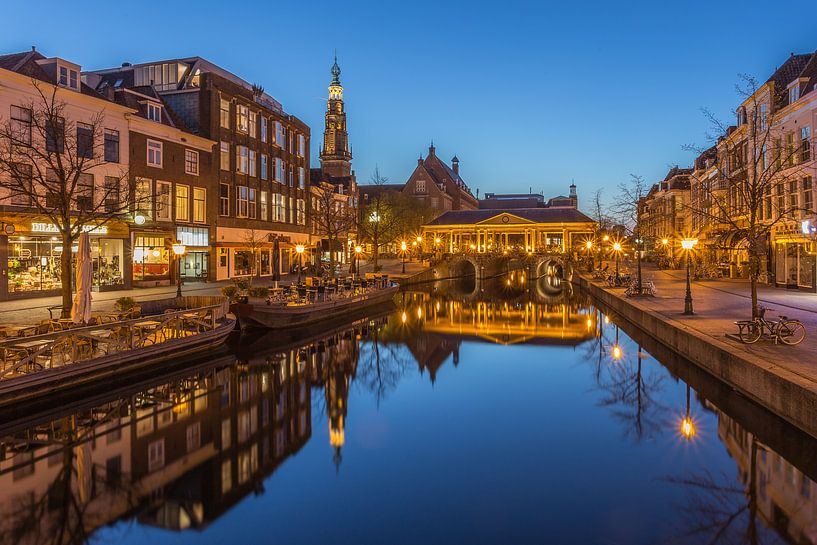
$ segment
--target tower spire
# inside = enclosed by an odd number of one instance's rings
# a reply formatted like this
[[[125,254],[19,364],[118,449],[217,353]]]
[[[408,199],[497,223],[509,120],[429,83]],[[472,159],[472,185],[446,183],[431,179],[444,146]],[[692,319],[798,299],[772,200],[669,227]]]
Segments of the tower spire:
[[[340,85],[339,77],[341,73],[341,70],[338,64],[336,51],[335,49],[334,56],[334,61],[333,65],[331,69],[332,78],[331,85]]]

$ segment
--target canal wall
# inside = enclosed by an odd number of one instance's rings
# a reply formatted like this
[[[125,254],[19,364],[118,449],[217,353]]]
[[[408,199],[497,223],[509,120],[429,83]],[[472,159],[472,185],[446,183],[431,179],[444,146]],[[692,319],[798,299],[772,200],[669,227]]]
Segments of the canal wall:
[[[778,366],[773,362],[748,354],[739,354],[727,343],[687,327],[684,323],[643,308],[579,275],[575,275],[572,282],[597,301],[650,337],[725,383],[739,392],[810,435],[817,439],[817,384],[808,378]]]

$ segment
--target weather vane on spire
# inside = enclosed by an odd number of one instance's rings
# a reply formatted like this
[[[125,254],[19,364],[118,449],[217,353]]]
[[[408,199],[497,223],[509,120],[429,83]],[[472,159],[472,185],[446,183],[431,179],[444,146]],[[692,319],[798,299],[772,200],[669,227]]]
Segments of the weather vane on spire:
[[[341,73],[341,70],[338,64],[337,59],[337,54],[335,49],[334,54],[334,63],[331,69],[332,79],[331,85],[340,85],[339,77]]]

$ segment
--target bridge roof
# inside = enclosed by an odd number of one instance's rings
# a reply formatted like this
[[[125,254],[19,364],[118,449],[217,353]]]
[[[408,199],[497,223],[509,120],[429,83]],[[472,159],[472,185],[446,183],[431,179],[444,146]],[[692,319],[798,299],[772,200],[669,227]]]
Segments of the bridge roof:
[[[507,215],[509,220],[503,223],[513,224],[526,223],[594,223],[592,219],[574,208],[521,208],[519,209],[499,209],[447,211],[429,223],[428,226],[453,225],[463,225],[483,223],[492,219]],[[520,223],[519,218],[526,221]]]

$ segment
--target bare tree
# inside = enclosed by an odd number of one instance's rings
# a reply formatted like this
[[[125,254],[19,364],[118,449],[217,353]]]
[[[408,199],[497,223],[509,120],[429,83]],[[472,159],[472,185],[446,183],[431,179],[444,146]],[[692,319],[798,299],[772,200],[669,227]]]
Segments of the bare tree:
[[[602,265],[602,254],[598,246],[601,233],[605,233],[610,229],[612,222],[602,198],[603,188],[598,188],[592,197],[590,210],[592,219],[595,220],[594,235],[594,243],[597,247],[596,249],[599,256],[599,269]]]
[[[383,186],[387,184],[388,178],[380,174],[378,166],[370,178],[370,183],[378,188],[367,202],[362,214],[359,231],[362,240],[368,241],[372,246],[371,260],[376,272],[380,269],[378,262],[381,247],[394,241],[400,233],[400,227],[401,219],[397,209],[395,193],[383,190]]]
[[[269,240],[267,236],[257,231],[253,227],[244,231],[243,240],[247,247],[251,250],[252,256],[252,271],[251,278],[254,276],[261,277],[260,258],[260,253],[263,248],[267,246]]]
[[[128,213],[133,200],[140,198],[131,193],[126,170],[108,168],[103,183],[96,183],[93,175],[106,163],[104,135],[104,112],[101,111],[82,121],[72,119],[66,116],[67,105],[58,95],[58,87],[32,79],[32,85],[35,90],[35,97],[22,107],[18,118],[0,119],[0,183],[8,202],[29,213],[44,217],[54,225],[61,240],[63,249],[60,270],[63,316],[69,316],[72,303],[72,272],[71,247],[82,232],[98,228]]]
[[[315,187],[312,197],[312,220],[314,232],[326,239],[329,245],[330,265],[331,276],[335,276],[335,248],[340,245],[341,238],[346,238],[350,232],[354,230],[358,223],[356,210],[351,204],[349,195],[338,193],[334,185],[322,182],[319,187]]]
[[[780,222],[797,219],[802,208],[796,196],[798,179],[802,172],[802,163],[811,159],[811,142],[807,139],[799,140],[793,132],[784,132],[782,119],[774,115],[777,105],[785,103],[785,89],[778,89],[773,82],[760,85],[753,76],[741,75],[735,90],[744,99],[738,111],[738,126],[731,126],[721,121],[709,110],[702,110],[714,133],[717,150],[717,160],[712,177],[707,169],[706,177],[693,175],[692,185],[697,187],[700,197],[690,205],[691,212],[703,223],[744,235],[749,262],[752,316],[758,316],[758,303],[757,288],[761,262],[766,253],[766,242],[774,227]],[[702,153],[704,149],[688,144],[687,149]]]
[[[642,294],[641,250],[642,246],[642,217],[640,213],[640,208],[643,198],[647,195],[648,187],[643,177],[632,173],[629,181],[620,183],[618,188],[619,192],[613,204],[613,211],[619,221],[632,236],[637,265],[636,282],[636,293]]]

